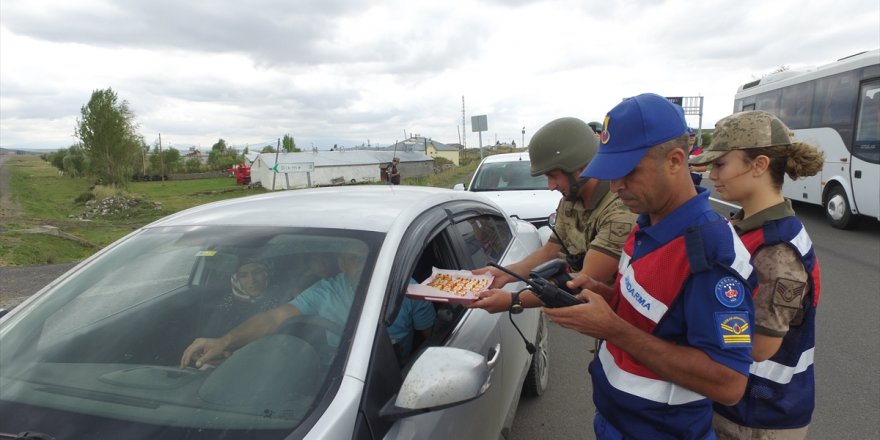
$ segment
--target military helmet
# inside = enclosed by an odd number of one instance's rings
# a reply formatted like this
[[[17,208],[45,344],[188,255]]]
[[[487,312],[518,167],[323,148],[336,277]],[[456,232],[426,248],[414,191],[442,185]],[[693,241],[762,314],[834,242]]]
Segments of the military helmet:
[[[601,133],[603,130],[603,124],[597,121],[593,121],[588,123],[589,126],[593,129],[595,133]]]
[[[579,119],[571,117],[566,117],[551,121],[539,129],[531,139],[528,147],[531,164],[531,176],[537,176],[546,174],[554,169],[559,169],[567,173],[571,173],[587,165],[595,155],[598,149],[598,143],[593,130],[589,125]]]

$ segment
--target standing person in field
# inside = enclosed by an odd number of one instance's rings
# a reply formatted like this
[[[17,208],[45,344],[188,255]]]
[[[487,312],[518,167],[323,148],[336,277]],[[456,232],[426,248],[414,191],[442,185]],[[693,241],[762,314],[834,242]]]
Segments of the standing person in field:
[[[824,154],[813,146],[796,141],[789,128],[775,116],[762,111],[748,111],[729,116],[717,122],[713,143],[704,153],[691,159],[691,164],[710,166],[709,176],[722,199],[740,204],[742,208],[731,220],[751,254],[759,285],[752,293],[756,309],[753,347],[753,359],[748,386],[744,398],[735,406],[715,405],[714,425],[719,439],[769,439],[792,440],[805,438],[815,403],[814,364],[816,306],[820,295],[819,265],[810,239],[803,225],[781,192],[785,173],[794,178],[816,175],[824,164]]]
[[[630,210],[641,213],[622,250],[614,288],[595,281],[579,294],[586,304],[543,310],[549,318],[560,325],[602,340],[596,358],[589,364],[595,407],[594,429],[597,439],[712,439],[713,400],[733,406],[745,392],[751,362],[751,330],[754,312],[748,280],[752,272],[748,253],[728,222],[710,208],[707,189],[693,186],[688,169],[687,127],[681,109],[658,94],[644,94],[623,100],[606,115],[599,151],[581,175],[610,181],[610,187]]]
[[[386,170],[388,180],[391,185],[400,185],[400,173],[398,169],[399,162],[399,158],[394,157],[392,161],[387,165]]]

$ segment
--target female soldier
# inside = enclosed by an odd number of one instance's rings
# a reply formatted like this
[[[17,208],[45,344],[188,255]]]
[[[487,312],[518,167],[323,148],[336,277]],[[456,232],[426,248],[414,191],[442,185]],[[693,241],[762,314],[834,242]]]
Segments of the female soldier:
[[[704,153],[691,159],[690,165],[710,165],[710,177],[722,199],[741,204],[742,209],[730,220],[751,254],[758,285],[753,291],[756,314],[753,344],[753,359],[748,386],[742,400],[732,408],[715,403],[714,425],[719,439],[804,439],[814,407],[815,393],[813,359],[815,343],[815,312],[820,294],[819,266],[809,236],[781,191],[785,173],[794,178],[814,175],[821,170],[825,155],[814,147],[795,140],[790,129],[776,117],[763,111],[747,111],[726,117],[717,123],[713,141]],[[716,288],[716,296],[725,294]]]

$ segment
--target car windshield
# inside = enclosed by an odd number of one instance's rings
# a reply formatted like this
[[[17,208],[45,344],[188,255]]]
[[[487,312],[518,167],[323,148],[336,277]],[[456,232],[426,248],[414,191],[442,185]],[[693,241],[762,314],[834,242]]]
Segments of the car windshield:
[[[216,436],[270,436],[295,427],[325,398],[332,395],[347,355],[355,320],[380,245],[383,234],[362,231],[298,228],[222,227],[163,227],[143,230],[112,247],[8,319],[0,328],[0,413],[13,418],[24,417],[33,422],[32,431],[56,435],[80,428],[84,431],[68,438],[88,438],[92,432],[116,438],[196,438],[211,433]],[[181,369],[183,353],[197,338],[217,338],[248,321],[267,322],[265,317],[282,308],[290,318],[264,331],[262,336],[197,368],[193,364]]]
[[[547,181],[545,176],[541,175],[533,177],[530,174],[530,162],[527,160],[516,160],[518,161],[487,163],[482,164],[473,180],[471,191],[501,191],[524,190],[547,190]]]

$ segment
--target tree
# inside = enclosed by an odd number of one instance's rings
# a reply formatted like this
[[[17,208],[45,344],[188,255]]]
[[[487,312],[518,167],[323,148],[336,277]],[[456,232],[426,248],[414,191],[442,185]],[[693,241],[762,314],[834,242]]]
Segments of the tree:
[[[81,118],[76,121],[75,136],[80,139],[83,153],[90,172],[108,184],[126,186],[137,158],[140,154],[141,137],[137,132],[138,127],[134,120],[134,115],[125,99],[120,102],[117,94],[109,88],[104,90],[94,90],[87,105],[81,107]]]
[[[285,134],[281,141],[282,149],[287,152],[300,152],[301,150],[297,148],[293,137],[289,134]]]
[[[189,173],[195,173],[201,171],[201,163],[198,157],[190,157],[184,162],[185,171]]]
[[[266,146],[262,148],[261,153],[272,153],[276,152],[274,147],[270,145],[266,145]]]
[[[149,159],[150,165],[150,169],[153,174],[159,174],[166,175],[170,173],[175,173],[180,167],[180,154],[178,150],[171,147],[164,149],[160,152],[159,150],[158,141],[154,146],[153,151]]]

